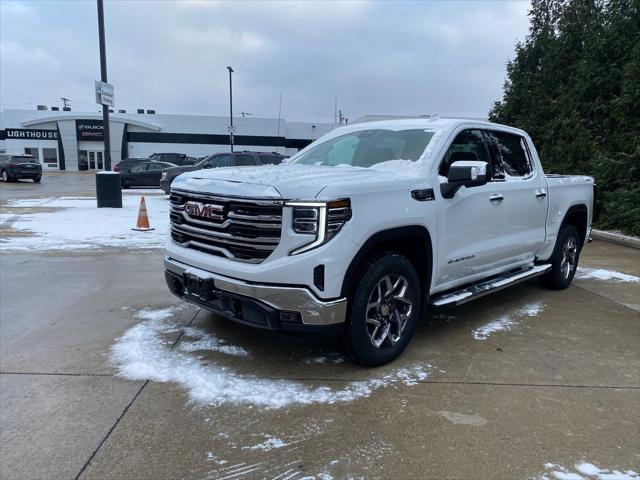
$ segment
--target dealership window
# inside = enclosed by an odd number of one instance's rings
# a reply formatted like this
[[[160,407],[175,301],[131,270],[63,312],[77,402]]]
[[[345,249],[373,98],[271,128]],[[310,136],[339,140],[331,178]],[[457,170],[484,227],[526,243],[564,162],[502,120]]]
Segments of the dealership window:
[[[57,153],[57,149],[53,148],[42,148],[43,156],[43,163],[49,167],[56,167],[58,162]]]
[[[33,156],[39,161],[39,149],[36,147],[25,147],[24,149],[24,153],[28,155],[32,155]]]

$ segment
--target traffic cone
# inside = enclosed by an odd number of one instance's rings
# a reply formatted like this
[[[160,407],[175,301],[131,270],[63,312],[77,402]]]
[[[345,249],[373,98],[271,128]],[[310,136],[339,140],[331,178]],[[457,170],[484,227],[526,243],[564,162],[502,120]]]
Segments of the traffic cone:
[[[147,213],[146,205],[144,196],[142,196],[141,199],[137,221],[137,226],[131,229],[138,231],[149,231],[155,229],[150,227],[149,221]]]

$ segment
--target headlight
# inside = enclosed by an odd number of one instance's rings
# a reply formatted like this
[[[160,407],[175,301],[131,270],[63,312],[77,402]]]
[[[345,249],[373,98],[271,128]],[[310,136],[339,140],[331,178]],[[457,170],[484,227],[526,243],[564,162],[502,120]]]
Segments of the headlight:
[[[161,179],[166,179],[168,175],[168,173],[164,171],[163,171],[161,175]]]
[[[289,254],[294,255],[308,251],[325,243],[335,236],[346,222],[351,218],[350,200],[345,199],[327,202],[301,201],[286,202],[286,206],[293,207],[292,218],[292,228],[296,233],[301,234],[313,235],[313,240]]]

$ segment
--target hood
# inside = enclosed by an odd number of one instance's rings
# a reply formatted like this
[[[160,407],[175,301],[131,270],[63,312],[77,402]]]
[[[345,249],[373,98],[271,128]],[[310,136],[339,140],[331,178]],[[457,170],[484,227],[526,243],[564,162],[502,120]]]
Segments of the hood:
[[[332,167],[328,166],[293,165],[282,164],[280,165],[267,165],[252,167],[236,167],[199,170],[183,174],[174,180],[173,187],[225,195],[293,199],[314,199],[326,186],[331,186],[332,193],[342,190],[347,195],[351,187],[365,184],[370,187],[397,179],[406,179],[406,175],[401,175],[389,168],[376,169],[345,166]],[[402,159],[396,162],[407,162]]]

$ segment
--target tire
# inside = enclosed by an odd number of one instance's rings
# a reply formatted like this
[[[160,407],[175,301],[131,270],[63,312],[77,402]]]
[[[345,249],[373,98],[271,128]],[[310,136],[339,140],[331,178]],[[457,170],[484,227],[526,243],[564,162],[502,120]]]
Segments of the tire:
[[[6,170],[2,170],[0,177],[2,180],[2,181],[7,183],[12,181],[12,178],[11,178]]]
[[[35,183],[41,183],[41,177],[37,177],[39,178],[34,178],[33,181]]]
[[[409,261],[401,255],[391,252],[387,252],[370,260],[362,270],[359,283],[350,299],[349,315],[344,328],[344,338],[347,351],[355,361],[366,366],[379,366],[392,361],[402,353],[413,335],[421,309],[421,290],[418,275]]]
[[[580,236],[576,228],[571,225],[565,225],[559,233],[551,260],[552,269],[542,277],[543,283],[550,288],[558,290],[567,288],[571,283],[575,274],[579,260],[580,248]]]

